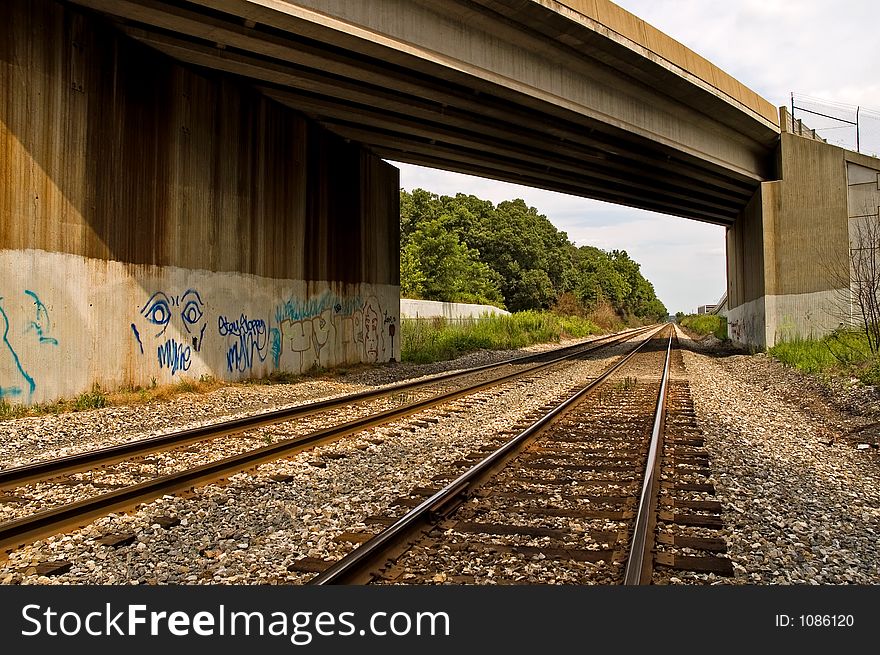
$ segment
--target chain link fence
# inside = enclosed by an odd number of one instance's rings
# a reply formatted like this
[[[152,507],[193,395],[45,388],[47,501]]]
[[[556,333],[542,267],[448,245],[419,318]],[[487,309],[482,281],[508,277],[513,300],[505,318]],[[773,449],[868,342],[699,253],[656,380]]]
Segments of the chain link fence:
[[[791,111],[793,119],[809,126],[816,136],[832,144],[873,156],[880,156],[880,110],[866,107],[846,104],[801,94],[791,93]]]

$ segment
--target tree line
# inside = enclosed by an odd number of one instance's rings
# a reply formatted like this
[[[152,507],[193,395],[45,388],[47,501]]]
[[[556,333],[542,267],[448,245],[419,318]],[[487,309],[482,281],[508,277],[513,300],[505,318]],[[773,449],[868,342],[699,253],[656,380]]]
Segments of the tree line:
[[[667,316],[667,309],[656,296],[653,285],[642,276],[639,265],[623,250],[606,251],[590,246],[577,247],[543,215],[520,199],[502,202],[497,205],[471,195],[441,196],[415,188],[411,193],[401,189],[401,297],[443,301],[488,304],[515,311],[563,308],[568,313],[587,313],[601,307],[609,307],[624,320],[661,320]]]

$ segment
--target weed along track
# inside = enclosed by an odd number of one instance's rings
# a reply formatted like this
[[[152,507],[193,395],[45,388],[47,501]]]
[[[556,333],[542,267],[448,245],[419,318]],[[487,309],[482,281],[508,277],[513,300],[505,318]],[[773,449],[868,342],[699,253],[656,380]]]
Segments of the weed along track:
[[[682,533],[682,526],[711,530],[721,528],[714,503],[681,494],[708,494],[710,485],[693,481],[695,475],[706,475],[705,461],[688,420],[692,415],[686,384],[670,378],[670,362],[677,362],[671,329],[664,329],[582,387],[571,388],[563,401],[549,401],[513,431],[498,434],[456,464],[458,469],[435,477],[436,487],[417,488],[397,501],[387,514],[370,517],[367,522],[378,530],[343,536],[356,547],[332,565],[304,557],[296,564],[304,571],[318,571],[311,583],[316,585],[371,582],[380,584],[487,583],[646,584],[663,581],[669,570],[728,576],[734,573],[720,538]]]
[[[107,514],[132,510],[140,505],[169,494],[188,493],[200,485],[226,480],[240,472],[256,473],[261,465],[297,456],[306,451],[383,426],[428,426],[439,420],[437,412],[462,412],[462,402],[477,406],[493,396],[501,396],[541,378],[564,376],[571,367],[595,365],[591,361],[627,346],[627,340],[644,338],[645,328],[603,338],[572,347],[347,396],[159,436],[0,471],[0,547],[7,552],[15,547],[81,526]]]

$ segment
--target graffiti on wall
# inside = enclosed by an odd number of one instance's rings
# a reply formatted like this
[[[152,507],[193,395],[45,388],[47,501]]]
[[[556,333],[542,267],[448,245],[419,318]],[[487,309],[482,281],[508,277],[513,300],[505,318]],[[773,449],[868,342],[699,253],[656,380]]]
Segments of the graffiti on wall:
[[[282,337],[280,329],[276,327],[269,328],[270,335],[272,360],[274,368],[278,369],[280,365],[280,359],[282,351]]]
[[[27,331],[34,331],[38,338],[40,343],[45,344],[58,345],[58,340],[48,335],[51,330],[51,323],[48,309],[36,293],[30,290],[25,290],[24,294],[30,297],[33,300],[35,316],[28,323]]]
[[[340,358],[355,356],[366,362],[387,361],[393,354],[393,338],[396,331],[397,317],[383,310],[377,298],[370,296],[365,299],[359,296],[341,298],[327,292],[320,296],[304,300],[292,298],[277,304],[275,316],[280,332],[280,339],[277,345],[273,342],[273,363],[277,368],[282,362],[293,370],[303,372],[317,366],[325,367],[332,364],[334,350]],[[328,348],[328,344],[336,344],[334,349]]]
[[[329,291],[304,299],[292,295],[275,303],[274,311],[264,318],[247,310],[216,314],[216,324],[223,350],[213,355],[205,355],[209,364],[219,355],[228,374],[249,373],[262,364],[299,373],[318,367],[328,367],[340,362],[356,360],[371,362],[388,361],[393,355],[397,318],[385,311],[376,297],[339,296]],[[159,368],[173,375],[190,370],[196,352],[202,352],[208,321],[205,302],[198,290],[189,289],[177,295],[162,290],[154,292],[138,311],[137,319],[129,325],[137,348],[142,355],[155,354]],[[42,334],[39,324],[34,327],[35,334]]]
[[[735,342],[744,342],[746,338],[746,332],[744,322],[740,320],[728,321],[728,333],[731,340]]]
[[[362,347],[363,339],[362,312],[359,310],[348,316],[336,315],[337,330],[343,352],[355,352]]]
[[[764,341],[760,334],[758,322],[754,315],[728,321],[728,336],[732,341],[742,343],[759,343]]]
[[[370,298],[364,304],[362,313],[363,319],[363,331],[364,353],[367,362],[376,362],[381,360],[384,354],[384,345],[382,315],[382,310],[375,298]]]
[[[313,318],[330,309],[334,310],[334,314],[348,316],[361,307],[362,303],[360,296],[342,298],[337,296],[329,291],[327,291],[318,296],[302,299],[293,296],[276,304],[275,317],[276,323],[280,325],[283,321],[295,321]]]
[[[266,323],[263,319],[249,319],[246,313],[241,313],[238,319],[230,319],[223,315],[218,317],[218,332],[221,337],[227,337],[227,371],[232,372],[243,372],[247,370],[251,370],[255,362],[264,362],[268,354],[269,334]]]
[[[273,363],[277,369],[282,365],[282,356],[284,367],[301,373],[319,366],[328,366],[333,362],[328,344],[333,344],[336,340],[338,316],[352,307],[352,299],[342,299],[328,291],[318,296],[305,299],[291,297],[278,303],[275,312],[275,318],[280,337],[277,347],[277,358],[273,350]]]
[[[285,345],[297,358],[297,368],[301,372],[317,366],[326,366],[329,362],[329,353],[325,348],[329,342],[334,340],[332,336],[336,331],[333,321],[331,309],[325,309],[316,316],[293,321],[288,320],[282,321],[280,328],[282,339],[282,352]]]
[[[169,294],[162,291],[155,291],[139,311],[139,318],[144,336],[134,322],[130,326],[141,353],[145,353],[143,337],[151,337],[155,346],[157,359],[160,369],[168,369],[172,375],[190,368],[192,361],[192,351],[199,352],[202,347],[207,322],[204,313],[205,305],[198,291],[194,289],[188,289],[180,295]],[[174,336],[166,336],[169,326],[177,327],[179,335],[187,335],[180,340]]]
[[[4,303],[4,297],[0,296],[0,399],[33,395],[37,385],[35,379],[28,371],[32,368],[20,355],[28,345],[28,340],[34,340],[38,346],[58,346],[58,340],[51,336],[52,324],[49,310],[37,293],[31,290],[24,290],[25,301],[22,307],[26,307],[25,314],[17,320],[9,315],[14,313],[11,304]]]

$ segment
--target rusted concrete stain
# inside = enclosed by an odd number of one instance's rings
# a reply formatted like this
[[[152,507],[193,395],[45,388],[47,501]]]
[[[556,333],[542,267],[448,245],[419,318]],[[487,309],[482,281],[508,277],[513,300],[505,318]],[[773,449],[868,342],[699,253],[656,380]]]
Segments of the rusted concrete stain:
[[[189,69],[117,33],[105,20],[49,0],[13,0],[0,3],[0,302],[0,400],[25,403],[49,401],[87,391],[96,382],[105,388],[166,382],[205,375],[230,380],[309,368],[400,357],[393,338],[399,314],[399,171],[355,143],[349,143],[236,80]]]
[[[398,284],[398,171],[354,143],[342,139],[234,79],[190,70],[122,35],[100,19],[45,0],[0,3],[0,134],[0,248],[47,250],[128,263],[244,273],[285,279],[330,280],[346,283]]]

